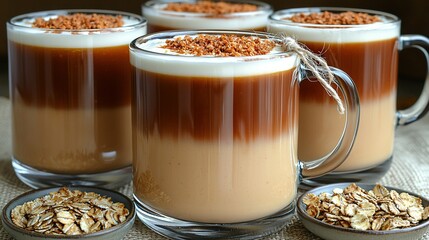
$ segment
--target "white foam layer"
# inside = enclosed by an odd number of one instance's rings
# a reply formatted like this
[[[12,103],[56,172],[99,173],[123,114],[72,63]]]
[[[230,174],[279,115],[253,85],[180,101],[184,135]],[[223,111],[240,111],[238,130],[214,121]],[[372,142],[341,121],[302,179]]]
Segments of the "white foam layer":
[[[150,24],[156,25],[172,29],[223,29],[246,30],[265,28],[268,21],[268,16],[273,12],[270,10],[265,11],[249,12],[238,14],[233,14],[222,17],[205,17],[201,14],[183,13],[178,13],[170,14],[166,11],[162,11],[161,8],[165,6],[165,5],[159,5],[153,8],[143,7],[142,11],[144,16]]]
[[[267,56],[243,57],[235,57],[191,56],[179,55],[168,50],[160,47],[165,44],[165,40],[154,39],[136,46],[146,51],[132,51],[130,56],[132,65],[142,70],[169,75],[182,76],[224,77],[250,76],[273,73],[288,70],[294,68],[297,64],[299,59],[294,55],[289,55],[281,53],[280,45]]]
[[[268,32],[277,33],[284,33],[295,38],[299,41],[319,42],[342,43],[364,42],[385,40],[399,37],[400,33],[400,26],[399,22],[392,22],[388,23],[384,22],[362,25],[354,25],[349,27],[345,26],[340,28],[324,25],[315,28],[314,25],[305,26],[305,24],[295,24],[288,20],[270,20],[268,24]],[[283,15],[277,19],[290,17],[292,15]]]
[[[124,27],[105,30],[91,30],[87,31],[81,30],[76,31],[70,30],[64,30],[60,32],[50,32],[45,29],[36,28],[32,28],[31,24],[35,19],[26,19],[23,21],[15,23],[15,25],[8,24],[7,29],[8,39],[17,43],[41,47],[64,48],[88,48],[107,47],[125,45],[129,44],[134,39],[145,34],[146,34],[146,23],[141,24],[136,20],[128,18],[124,16]]]

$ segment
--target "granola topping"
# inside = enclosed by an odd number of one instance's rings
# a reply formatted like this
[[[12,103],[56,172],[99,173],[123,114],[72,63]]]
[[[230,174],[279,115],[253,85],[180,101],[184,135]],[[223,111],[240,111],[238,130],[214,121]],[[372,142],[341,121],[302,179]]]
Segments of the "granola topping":
[[[194,3],[179,2],[177,3],[168,3],[167,6],[162,10],[178,12],[201,13],[217,15],[221,15],[234,13],[255,11],[259,8],[256,5],[240,3],[231,3],[220,1],[206,1],[198,1]]]
[[[256,37],[229,35],[198,35],[194,37],[188,35],[181,37],[177,37],[171,40],[166,40],[165,45],[161,46],[162,48],[171,50],[174,53],[199,56],[209,56],[232,57],[251,56],[268,54],[276,45],[274,41],[267,39],[261,39]]]
[[[296,23],[320,24],[323,25],[355,25],[370,24],[382,21],[378,16],[370,15],[366,13],[353,12],[349,11],[340,13],[335,13],[327,11],[318,13],[299,13],[294,15],[290,17],[285,18],[285,20],[289,20]]]
[[[123,222],[127,219],[129,211],[123,203],[117,202],[114,203],[110,198],[102,196],[93,192],[82,192],[78,190],[73,190],[63,187],[56,192],[52,192],[48,195],[36,199],[17,206],[11,211],[11,218],[14,224],[21,228],[31,231],[52,235],[74,235],[91,233],[110,228]]]
[[[326,223],[347,228],[353,228],[359,230],[387,230],[410,227],[418,225],[420,221],[429,219],[429,206],[423,207],[421,199],[406,193],[399,193],[394,190],[390,191],[378,183],[372,190],[366,191],[353,183],[343,190],[341,189],[335,189],[332,194],[326,193],[322,193],[317,196],[311,193],[304,196],[303,203],[307,205],[306,211],[311,216]]]
[[[96,29],[102,29],[122,27],[124,23],[122,16],[113,16],[101,14],[90,14],[76,13],[69,15],[61,15],[56,18],[51,18],[47,20],[41,18],[37,18],[32,25],[32,27],[39,28],[51,29],[60,30],[73,30]]]

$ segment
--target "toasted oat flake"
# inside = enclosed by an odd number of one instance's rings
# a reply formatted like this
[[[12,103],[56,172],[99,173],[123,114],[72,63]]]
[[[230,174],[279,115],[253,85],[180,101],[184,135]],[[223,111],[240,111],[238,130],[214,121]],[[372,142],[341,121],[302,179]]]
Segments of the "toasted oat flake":
[[[345,204],[346,200],[345,199],[342,195],[338,194],[333,196],[331,201],[333,201],[331,202],[337,206],[340,206],[344,204]]]
[[[373,191],[376,197],[381,197],[379,198],[386,197],[388,194],[389,196],[389,191],[383,186],[381,184],[377,184],[374,188]]]
[[[336,194],[342,194],[344,190],[339,188],[335,188],[334,190],[333,188],[333,193]]]
[[[355,204],[349,204],[345,206],[345,212],[342,214],[344,215],[352,217],[353,216],[357,213],[357,208],[359,207]]]
[[[423,212],[422,207],[421,207],[412,206],[407,209],[407,211],[408,215],[414,219],[418,221],[422,220],[423,219],[423,215],[424,211]]]
[[[319,212],[319,208],[313,205],[309,205],[309,207],[307,207],[307,213],[312,217],[313,217],[317,218],[319,214],[320,210]]]
[[[370,226],[370,221],[368,217],[364,214],[359,213],[357,214],[351,218],[351,224],[350,224],[352,228],[360,230],[367,230],[369,229],[371,225]]]
[[[410,227],[411,225],[411,223],[407,220],[405,220],[399,217],[396,217],[392,219],[392,221],[393,227],[397,228],[401,228]]]
[[[416,226],[421,220],[425,220],[429,218],[429,207],[423,207],[421,199],[406,193],[399,193],[393,190],[390,191],[382,185],[378,184],[371,190],[367,191],[359,187],[354,183],[343,189],[334,189],[333,193],[322,193],[318,195],[310,194],[304,197],[309,215],[329,224],[335,225],[347,228],[352,228],[362,230],[388,230]]]
[[[381,218],[377,218],[373,220],[371,227],[372,230],[380,230],[382,226],[383,222],[384,224],[385,218],[383,217],[379,217]]]
[[[391,218],[388,219],[384,222],[383,223],[381,227],[381,230],[390,230],[394,228],[394,226]]]
[[[317,196],[313,194],[315,196],[313,200],[313,201],[317,201],[316,202],[320,199],[322,201],[327,201],[329,202],[332,198],[330,194],[326,193],[322,193],[320,194],[318,195],[320,196]]]
[[[429,218],[429,207],[426,207],[423,212],[422,217],[423,220],[425,220]]]
[[[129,214],[129,211],[123,203],[113,203],[111,199],[92,192],[82,192],[78,190],[71,191],[67,188],[61,188],[56,192],[51,192],[50,194],[25,203],[14,208],[11,212],[11,218],[14,224],[21,228],[31,231],[53,235],[76,235],[95,232],[106,229],[124,222]]]
[[[347,187],[344,189],[344,193],[346,194],[356,192],[361,192],[362,190],[361,188],[354,183],[351,184]]]
[[[316,205],[319,201],[319,197],[316,195],[312,193],[310,193],[305,196],[304,195],[303,202],[304,204],[309,205]]]
[[[369,202],[362,202],[361,204],[360,202],[358,209],[357,207],[357,211],[358,213],[366,215],[368,217],[370,217],[374,215],[376,210],[376,206],[373,204]]]

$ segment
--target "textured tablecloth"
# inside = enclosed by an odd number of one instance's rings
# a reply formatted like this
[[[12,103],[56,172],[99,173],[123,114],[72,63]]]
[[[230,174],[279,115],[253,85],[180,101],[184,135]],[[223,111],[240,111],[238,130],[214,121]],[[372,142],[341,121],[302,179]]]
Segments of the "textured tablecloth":
[[[394,156],[394,160],[389,173],[385,175],[381,182],[387,186],[392,186],[418,193],[429,198],[429,115],[418,122],[410,125],[398,128],[396,134]],[[0,210],[4,207],[7,202],[18,195],[31,189],[20,182],[14,174],[11,164],[10,157],[11,152],[10,115],[10,100],[0,97]],[[296,216],[291,221],[284,229],[263,239],[267,240],[294,239],[306,240],[309,239],[320,239],[308,231],[307,231]],[[150,230],[146,227],[137,219],[131,231],[126,235],[126,239],[141,239],[158,240],[165,239]],[[117,190],[131,197],[132,195],[132,188],[131,183]],[[0,240],[12,239],[5,231],[0,221]],[[429,232],[422,239],[429,239]]]

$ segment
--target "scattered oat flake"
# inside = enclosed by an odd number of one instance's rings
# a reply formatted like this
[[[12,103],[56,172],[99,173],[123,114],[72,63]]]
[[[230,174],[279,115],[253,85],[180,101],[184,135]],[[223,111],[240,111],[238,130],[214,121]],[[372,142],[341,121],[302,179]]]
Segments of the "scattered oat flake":
[[[429,217],[429,206],[425,207],[422,206],[422,199],[412,196],[407,193],[399,193],[394,190],[390,191],[382,185],[378,184],[371,190],[367,191],[359,187],[354,183],[343,189],[334,189],[332,193],[320,193],[319,195],[309,194],[303,197],[304,202],[307,206],[307,212],[311,216],[316,218],[326,223],[347,228],[352,228],[362,230],[388,230],[416,226],[422,220],[427,220]]]
[[[162,10],[169,11],[179,12],[196,13],[201,13],[217,15],[221,15],[235,13],[256,11],[258,8],[257,6],[252,4],[238,3],[232,3],[221,1],[198,1],[194,3],[180,2],[173,3],[175,2],[168,3],[166,7]]]
[[[379,17],[377,16],[370,15],[366,13],[354,12],[350,11],[338,13],[328,12],[330,11],[326,11],[318,13],[299,13],[285,19],[298,23],[318,24],[329,25],[355,25],[370,24],[381,21]]]
[[[172,51],[181,54],[200,56],[208,56],[231,57],[252,56],[268,54],[276,45],[274,41],[267,39],[263,39],[255,37],[231,35],[209,35],[201,34],[194,37],[188,35],[181,37],[177,37],[173,39],[166,40],[166,44],[161,47]]]
[[[124,23],[122,17],[123,16],[113,16],[101,14],[95,14],[74,13],[76,14],[64,15],[60,15],[55,18],[51,18],[46,20],[43,18],[36,18],[32,26],[36,28],[43,28],[59,30],[72,30],[95,29],[101,29],[122,27]]]
[[[48,195],[36,199],[15,207],[11,212],[11,218],[13,223],[19,227],[27,230],[42,233],[49,235],[76,235],[95,232],[106,229],[124,222],[129,214],[129,211],[123,203],[113,203],[111,199],[92,192],[82,192],[78,190],[73,190],[63,187],[56,192],[52,192]]]

